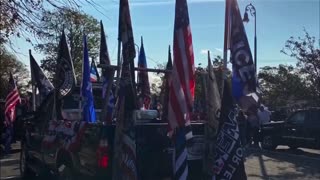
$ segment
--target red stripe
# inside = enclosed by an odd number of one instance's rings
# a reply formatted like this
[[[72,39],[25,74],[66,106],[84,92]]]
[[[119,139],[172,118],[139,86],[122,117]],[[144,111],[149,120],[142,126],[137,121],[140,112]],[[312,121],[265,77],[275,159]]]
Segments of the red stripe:
[[[18,92],[19,91],[15,90],[11,92],[7,95],[6,100],[5,106],[8,106],[13,100],[15,98],[20,95],[18,93]]]
[[[173,78],[177,78],[181,89],[183,90],[184,100],[183,102],[179,102],[178,99],[177,94],[182,92],[176,92],[173,84],[171,84],[170,89],[170,102],[176,117],[176,120],[169,119],[176,122],[180,125],[178,126],[183,126],[189,119],[185,119],[183,111],[181,106],[187,106],[189,112],[191,111],[194,95],[195,82],[194,77],[194,56],[191,48],[192,46],[192,42],[191,33],[189,33],[187,29],[182,31],[183,39],[181,40],[179,35],[179,31],[175,30],[174,41],[174,66],[177,67],[173,69],[177,71],[178,77],[171,77]],[[179,40],[183,42],[184,48],[179,46]],[[185,59],[182,59],[181,53],[185,53]],[[187,72],[189,76],[187,80],[185,75]],[[188,92],[192,96],[188,97]],[[185,63],[187,67],[184,67],[184,63]],[[185,105],[178,103],[186,103]],[[189,83],[188,87],[185,86]],[[187,60],[183,63],[182,61]],[[175,83],[174,81],[171,83]],[[179,89],[176,90],[179,91]],[[170,127],[173,128],[175,127]]]
[[[178,73],[178,79],[180,83],[181,87],[183,90],[185,97],[186,95],[186,88],[185,75],[185,71],[183,65],[183,60],[181,54],[180,45],[179,47],[178,30],[175,35],[174,55],[174,60],[175,58],[174,64]],[[184,44],[185,44],[184,38],[183,40]],[[175,77],[174,77],[172,78],[177,78]]]
[[[195,81],[194,76],[195,72],[194,65],[194,57],[193,52],[190,51],[190,49],[192,46],[192,41],[191,32],[188,32],[188,28],[191,28],[188,25],[187,30],[184,31],[184,38],[186,41],[186,43],[185,50],[188,61],[187,62],[188,64],[187,68],[189,68],[184,70],[187,71],[188,71],[189,75],[189,87],[188,87],[191,93],[191,99],[188,99],[190,98],[186,96],[187,101],[189,109],[191,110],[192,106],[192,104],[194,97]]]

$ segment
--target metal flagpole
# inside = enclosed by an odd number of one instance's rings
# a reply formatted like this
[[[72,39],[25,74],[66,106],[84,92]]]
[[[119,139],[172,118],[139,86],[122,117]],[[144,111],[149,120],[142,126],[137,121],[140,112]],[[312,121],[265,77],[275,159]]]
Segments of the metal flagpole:
[[[228,79],[227,78],[227,73],[226,75],[227,67],[227,58],[228,60],[227,54],[230,44],[229,45],[230,28],[230,0],[226,0],[225,9],[225,23],[224,40],[224,44],[223,61],[222,83],[221,92],[221,97],[223,97],[224,80]]]

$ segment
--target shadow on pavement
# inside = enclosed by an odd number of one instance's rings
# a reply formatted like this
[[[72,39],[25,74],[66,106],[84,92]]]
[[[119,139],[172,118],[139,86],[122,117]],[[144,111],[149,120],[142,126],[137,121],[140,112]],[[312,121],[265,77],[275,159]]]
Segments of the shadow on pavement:
[[[308,157],[315,158],[319,158],[320,160],[320,152],[319,154],[308,151],[301,149],[276,149],[275,152],[284,153],[292,154],[297,155],[302,155]]]
[[[274,151],[266,151],[258,149],[250,149],[248,153],[247,160],[251,159],[255,159],[255,165],[249,165],[248,168],[246,166],[246,171],[249,172],[248,179],[264,179],[268,180],[281,179],[296,179],[302,180],[320,179],[320,155],[316,153],[308,152],[301,149],[292,150],[290,149],[281,149]],[[251,170],[256,167],[255,171]]]

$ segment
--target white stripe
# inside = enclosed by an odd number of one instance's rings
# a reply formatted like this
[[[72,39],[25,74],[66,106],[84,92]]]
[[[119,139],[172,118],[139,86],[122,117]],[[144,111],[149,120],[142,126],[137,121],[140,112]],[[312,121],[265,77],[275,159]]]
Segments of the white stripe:
[[[13,108],[14,110],[16,106],[19,101],[19,99],[17,99],[13,101],[6,107],[5,112],[12,111]]]
[[[187,98],[187,102],[191,101],[192,100],[191,96],[191,92],[188,90],[190,85],[189,82],[190,77],[188,69],[188,59],[186,55],[186,51],[185,44],[186,43],[184,37],[184,31],[181,29],[179,29],[177,33],[178,39],[178,45],[180,52],[180,54],[182,62],[185,81],[186,86]],[[188,49],[189,51],[189,46]],[[182,78],[184,77],[179,77]]]
[[[90,76],[91,78],[96,79],[97,79],[97,76],[96,75],[91,73]]]
[[[178,158],[175,163],[175,169],[176,171],[174,172],[177,172],[185,161],[187,161],[187,151],[185,147],[183,151],[181,154]],[[177,157],[177,154],[176,155]]]
[[[10,97],[9,99],[6,99],[6,102],[5,107],[6,107],[10,104],[8,103],[12,104],[13,101],[14,103],[13,99],[18,98],[19,100],[19,95],[17,90],[12,91],[11,93],[9,93],[7,97],[11,96]]]
[[[186,119],[186,113],[188,112],[187,109],[187,102],[185,98],[184,92],[181,86],[181,84],[178,78],[179,77],[178,72],[176,68],[178,67],[174,66],[173,69],[173,77],[175,78],[172,78],[172,85],[178,101],[179,106],[180,104],[180,109],[183,114],[184,120]]]
[[[186,139],[186,140],[190,140],[193,136],[193,134],[191,130],[190,132],[189,132],[185,135]]]
[[[179,178],[179,180],[186,180],[187,179],[188,171],[188,167],[187,165],[183,173]]]

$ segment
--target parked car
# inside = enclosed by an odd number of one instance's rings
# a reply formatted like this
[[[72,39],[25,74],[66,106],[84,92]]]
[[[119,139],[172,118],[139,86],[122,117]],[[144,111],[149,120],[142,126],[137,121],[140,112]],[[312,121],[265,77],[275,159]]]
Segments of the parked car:
[[[34,113],[24,118],[25,126],[25,135],[21,144],[22,148],[20,162],[20,169],[22,176],[30,178],[36,174],[48,174],[48,171],[59,179],[109,179],[112,177],[113,146],[115,131],[115,124],[109,125],[100,122],[94,123],[86,123],[80,119],[56,120],[51,120],[52,110],[53,95]],[[172,176],[172,157],[173,147],[171,141],[167,136],[167,122],[156,120],[157,114],[153,116],[156,118],[144,119],[140,112],[139,116],[134,116],[135,122],[137,157],[139,180],[159,179]],[[200,122],[192,122],[191,124],[195,138],[188,148],[189,154],[190,166],[194,166],[193,170],[197,170],[201,171],[202,157],[203,149],[201,149],[203,141],[204,124]],[[76,114],[81,114],[73,109],[64,109],[64,111],[70,114],[66,117],[77,117]],[[189,173],[194,175],[198,173],[191,172]],[[77,104],[72,102],[68,104]]]
[[[276,148],[279,145],[287,145],[293,149],[300,147],[315,148],[320,148],[320,108],[309,108],[311,109],[299,110],[293,112],[287,119],[283,121],[273,122],[266,124],[262,125],[260,133],[261,141],[262,148],[271,150]]]

